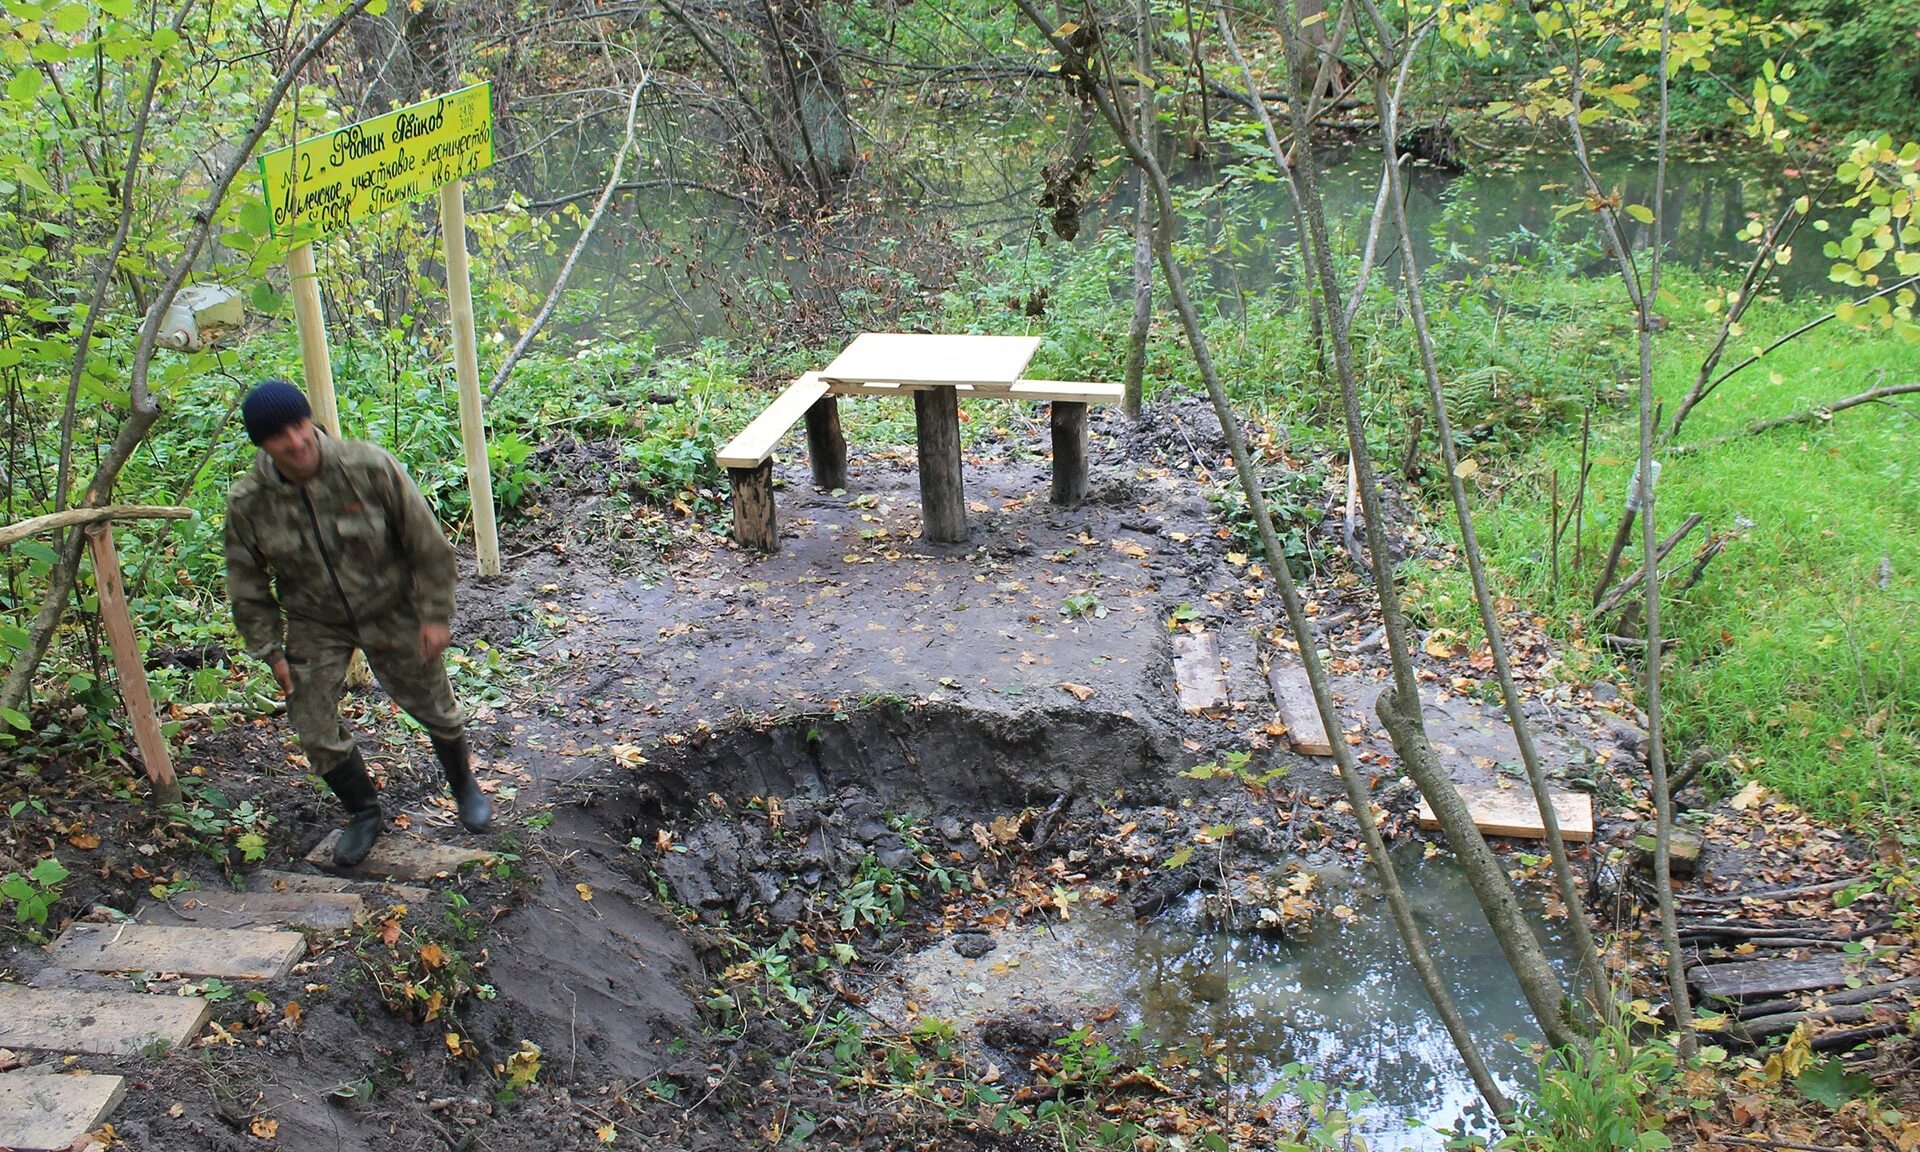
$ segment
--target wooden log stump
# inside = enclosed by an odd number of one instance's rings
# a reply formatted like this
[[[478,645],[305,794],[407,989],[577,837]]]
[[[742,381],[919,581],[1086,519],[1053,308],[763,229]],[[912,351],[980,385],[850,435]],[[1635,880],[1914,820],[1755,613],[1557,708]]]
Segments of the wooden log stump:
[[[829,491],[846,488],[847,449],[839,418],[837,396],[827,395],[814,402],[805,412],[806,431],[813,481],[817,487]]]
[[[729,468],[735,539],[740,546],[766,552],[778,551],[778,532],[772,482],[772,461],[770,457],[753,468]]]
[[[968,537],[959,433],[957,393],[952,387],[931,387],[914,391],[924,537],[932,543],[963,543]]]
[[[1050,421],[1053,451],[1053,470],[1050,500],[1053,504],[1068,507],[1076,506],[1085,501],[1089,485],[1088,457],[1087,404],[1056,400],[1050,404]]]

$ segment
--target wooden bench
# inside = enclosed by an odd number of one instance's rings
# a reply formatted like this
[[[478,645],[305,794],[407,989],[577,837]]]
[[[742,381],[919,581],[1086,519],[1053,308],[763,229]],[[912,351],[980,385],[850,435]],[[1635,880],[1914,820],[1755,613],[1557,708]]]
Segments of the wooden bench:
[[[1088,483],[1087,409],[1092,404],[1119,404],[1124,390],[1120,384],[1019,379],[1007,387],[828,382],[819,372],[807,372],[792,382],[736,436],[718,451],[717,460],[729,473],[735,540],[742,546],[770,552],[778,549],[777,519],[772,484],[773,453],[779,440],[804,417],[814,485],[829,491],[846,487],[847,450],[837,411],[840,396],[903,396],[925,391],[943,392],[955,399],[990,398],[1049,403],[1054,463],[1050,498],[1054,504],[1073,507],[1085,499]]]

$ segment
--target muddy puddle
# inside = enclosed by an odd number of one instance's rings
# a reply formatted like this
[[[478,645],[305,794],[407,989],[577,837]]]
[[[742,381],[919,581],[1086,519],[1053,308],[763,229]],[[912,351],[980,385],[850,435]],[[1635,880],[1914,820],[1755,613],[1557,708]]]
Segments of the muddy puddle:
[[[1242,1092],[1253,1097],[1284,1081],[1290,1063],[1337,1091],[1364,1091],[1372,1100],[1355,1114],[1355,1126],[1375,1149],[1441,1149],[1447,1140],[1437,1129],[1487,1131],[1488,1115],[1404,954],[1383,902],[1343,866],[1316,871],[1321,907],[1352,909],[1352,915],[1321,914],[1306,928],[1285,936],[1212,927],[1203,893],[1195,893],[1145,923],[1092,909],[1059,924],[1005,930],[991,937],[992,948],[971,960],[947,942],[907,961],[892,1013],[942,1016],[968,1032],[1020,1014],[1077,1015],[1097,1004],[1117,1005],[1118,1021],[1137,1026],[1142,1039],[1172,1049],[1202,1043],[1219,1048]],[[1396,867],[1465,1017],[1498,1077],[1511,1091],[1535,1085],[1536,1063],[1528,1048],[1541,1037],[1458,865],[1447,854],[1426,859],[1422,843],[1395,848]],[[1534,900],[1528,914],[1564,973],[1573,948],[1559,925],[1546,923]]]

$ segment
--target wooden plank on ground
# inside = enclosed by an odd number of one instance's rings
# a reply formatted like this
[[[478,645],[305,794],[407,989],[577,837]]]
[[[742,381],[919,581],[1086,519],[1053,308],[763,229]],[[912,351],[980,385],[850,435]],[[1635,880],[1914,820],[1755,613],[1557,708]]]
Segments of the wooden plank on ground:
[[[28,1070],[0,1074],[0,1147],[23,1152],[63,1152],[73,1146],[81,1137],[98,1129],[125,1093],[125,1078],[111,1075],[42,1075]]]
[[[210,1011],[210,1003],[198,997],[159,996],[128,992],[92,992],[69,989],[30,988],[13,984],[0,984],[0,1047],[115,1056],[137,1056],[160,1042],[178,1049],[198,1034]]]
[[[1311,685],[1303,667],[1276,654],[1269,668],[1268,677],[1281,722],[1287,729],[1289,741],[1296,752],[1307,755],[1330,756],[1333,750],[1313,696]]]
[[[721,467],[749,469],[756,468],[771,456],[774,446],[787,431],[802,419],[813,403],[828,393],[828,386],[818,373],[806,373],[795,380],[718,453],[717,460]]]
[[[450,875],[462,868],[489,859],[491,854],[479,850],[443,844],[409,835],[390,833],[379,838],[365,860],[353,868],[340,868],[333,863],[332,852],[341,830],[335,829],[305,857],[310,863],[341,875],[363,878],[387,878],[419,881]]]
[[[935,334],[867,333],[859,336],[819,374],[831,382],[859,383],[877,381],[911,385],[998,384],[1005,387],[1018,380],[1041,343],[1039,337]]]
[[[246,875],[247,891],[278,893],[331,893],[354,892],[361,895],[371,905],[378,906],[386,902],[420,903],[431,897],[431,890],[413,885],[387,882],[378,878],[370,880],[324,874],[291,872],[271,869],[261,869]]]
[[[238,892],[214,890],[179,894],[166,902],[144,902],[133,917],[142,924],[220,928],[276,927],[318,930],[339,930],[352,927],[364,912],[364,901],[358,894],[335,892]]]
[[[52,946],[52,960],[66,968],[97,972],[148,972],[232,979],[271,979],[287,974],[305,951],[304,937],[298,932],[89,923],[72,925]]]
[[[1499,784],[1456,783],[1478,828],[1483,834],[1544,840],[1545,832],[1532,791],[1523,785],[1508,782],[1504,788]],[[1571,843],[1590,841],[1593,837],[1592,798],[1585,793],[1549,790],[1562,838]],[[1439,826],[1429,805],[1423,799],[1418,806],[1418,818],[1422,829],[1434,830]]]
[[[1228,704],[1228,689],[1213,634],[1179,632],[1173,636],[1174,666],[1178,704],[1183,711],[1191,714],[1224,707]]]
[[[1841,987],[1853,976],[1869,982],[1886,974],[1884,970],[1865,968],[1860,961],[1846,956],[1829,954],[1803,959],[1763,960],[1696,966],[1687,971],[1687,980],[1702,996],[1727,1000],[1739,1000],[1789,993]]]

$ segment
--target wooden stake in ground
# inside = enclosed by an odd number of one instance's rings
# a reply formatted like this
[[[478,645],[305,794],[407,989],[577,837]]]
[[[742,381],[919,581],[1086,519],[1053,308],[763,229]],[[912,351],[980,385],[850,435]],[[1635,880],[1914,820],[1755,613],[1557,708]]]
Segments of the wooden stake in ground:
[[[475,535],[477,571],[484,578],[502,574],[483,412],[478,378],[477,352],[466,245],[463,181],[455,179],[440,190],[440,206],[448,295],[453,328],[460,422]]]
[[[124,590],[121,568],[110,522],[93,525],[85,529],[94,566],[100,615],[106,629],[119,681],[120,691],[156,802],[162,804],[179,803],[181,796],[161,726],[154,709]]]

